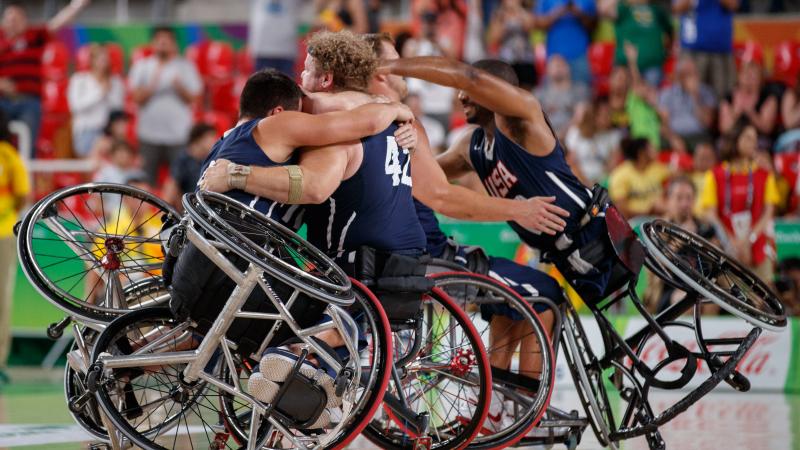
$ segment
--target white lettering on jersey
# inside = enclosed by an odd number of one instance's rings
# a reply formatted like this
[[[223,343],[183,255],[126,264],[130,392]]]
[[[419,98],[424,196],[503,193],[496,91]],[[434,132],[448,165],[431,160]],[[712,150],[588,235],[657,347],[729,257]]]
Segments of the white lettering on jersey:
[[[399,154],[400,150],[395,140],[394,136],[387,136],[387,150],[385,162],[385,174],[392,176],[392,185],[397,186],[401,184],[412,186],[412,180],[409,174],[410,157],[407,157],[405,164],[401,167],[399,160]],[[408,150],[404,148],[402,150],[404,155],[408,155]]]
[[[498,161],[488,178],[483,181],[491,195],[499,197],[506,197],[518,180],[516,176],[508,170],[502,161]]]

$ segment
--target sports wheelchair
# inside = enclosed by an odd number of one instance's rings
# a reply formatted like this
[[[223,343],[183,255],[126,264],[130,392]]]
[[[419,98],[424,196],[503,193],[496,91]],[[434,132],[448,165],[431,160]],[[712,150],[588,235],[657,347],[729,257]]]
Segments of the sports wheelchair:
[[[597,343],[590,342],[574,306],[567,301],[558,306],[546,299],[526,298],[527,303],[545,306],[556,314],[552,347],[563,351],[585,412],[585,418],[548,406],[553,379],[548,375],[547,366],[555,361],[548,352],[551,343],[541,337],[536,321],[516,313],[527,325],[540,351],[541,373],[531,380],[516,374],[499,374],[493,367],[493,391],[502,403],[511,403],[503,412],[510,417],[505,427],[487,428],[471,443],[470,448],[500,448],[511,445],[547,445],[559,442],[575,449],[588,422],[602,445],[616,448],[619,441],[644,435],[651,449],[667,448],[657,429],[689,407],[723,381],[740,391],[748,391],[750,382],[735,369],[763,330],[781,331],[787,323],[782,304],[768,286],[740,264],[699,236],[658,219],[643,225],[641,239],[637,237],[612,206],[606,212],[608,240],[622,268],[606,295],[586,302],[601,331],[604,353],[596,353]],[[477,319],[482,306],[501,303],[521,309],[519,294],[496,280],[473,274],[445,272],[434,276],[440,286]],[[635,291],[636,280],[643,265],[670,286],[686,293],[682,299],[655,317],[649,313]],[[706,302],[713,302],[729,313],[753,325],[738,337],[710,338],[704,336],[701,309]],[[625,339],[619,334],[605,314],[610,307],[627,297],[648,325]],[[704,361],[711,375],[674,404],[657,412],[650,403],[649,394],[655,389],[684,389],[697,373],[700,361]],[[642,352],[647,345],[657,345],[665,356],[651,367],[642,360]],[[697,349],[689,349],[676,341],[674,331],[692,333]],[[624,405],[621,417],[615,416],[609,396],[608,388],[616,390]],[[459,267],[442,260],[438,270],[451,270]],[[541,431],[528,436],[528,430],[537,423]],[[487,342],[488,326],[480,326]],[[496,351],[491,344],[487,344],[488,353]]]
[[[384,448],[459,448],[477,434],[488,410],[490,391],[488,362],[479,337],[465,316],[441,290],[429,289],[413,317],[387,319],[380,302],[364,284],[349,280],[331,261],[293,233],[252,210],[221,195],[202,192],[184,197],[185,218],[147,193],[131,187],[114,185],[85,185],[58,192],[40,201],[18,226],[21,261],[36,286],[61,286],[61,290],[39,288],[46,298],[72,315],[50,329],[60,332],[73,320],[75,340],[65,375],[65,389],[71,413],[83,429],[112,447],[179,448],[196,446],[266,448],[341,448],[361,431]],[[196,322],[179,320],[163,305],[170,299],[161,265],[166,255],[177,254],[183,243],[191,243],[236,282],[237,286],[214,323],[201,330]],[[296,372],[271,404],[260,403],[248,392],[247,379],[257,368],[258,355],[287,328],[303,346],[300,362],[312,352],[338,371],[335,390],[344,399],[341,406],[330,412],[321,407],[326,402],[314,384]],[[133,218],[148,205],[159,205],[142,218],[160,223],[172,233],[154,231],[143,238],[133,232],[142,226],[97,213],[87,207],[96,204],[103,213],[114,198],[117,211],[123,211],[130,198],[139,199]],[[270,330],[258,350],[244,348],[227,337],[232,319],[262,321]],[[303,328],[293,318],[293,303],[302,297],[322,304],[330,321]],[[77,281],[64,287],[42,259],[48,257],[74,264]],[[345,357],[334,355],[312,336],[333,329],[345,338]],[[242,310],[251,291],[262,291],[275,311],[268,313]],[[145,244],[155,244],[145,271],[136,265]],[[316,408],[297,408],[298,391],[305,400],[317,398]],[[43,238],[61,245],[56,253],[39,243]],[[93,271],[100,273],[90,286],[80,283]],[[327,413],[324,428],[308,429]],[[75,213],[75,204],[87,206],[83,214]],[[105,261],[118,261],[120,266],[104,268]],[[36,226],[54,235],[29,232]],[[392,336],[399,336],[397,349],[392,348]],[[139,269],[140,275],[132,276],[129,267]]]

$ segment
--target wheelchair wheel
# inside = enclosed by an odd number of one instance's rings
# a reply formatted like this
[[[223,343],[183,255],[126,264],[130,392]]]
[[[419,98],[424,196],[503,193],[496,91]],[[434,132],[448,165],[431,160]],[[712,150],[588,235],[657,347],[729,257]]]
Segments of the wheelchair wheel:
[[[221,421],[222,413],[218,406],[219,390],[203,382],[187,383],[182,380],[182,374],[185,364],[175,363],[123,369],[90,369],[89,382],[96,390],[96,399],[111,423],[135,445],[147,449],[173,449],[208,447],[210,442],[221,442],[220,448],[237,448],[233,444],[218,440],[218,432],[225,432]],[[193,349],[198,345],[189,323],[180,323],[173,319],[167,308],[148,308],[133,311],[113,321],[97,339],[92,356],[93,361],[97,361],[101,353],[115,356],[128,355],[133,353],[157,356],[161,353]],[[158,341],[156,345],[147,345]]]
[[[610,436],[615,427],[615,421],[607,392],[604,384],[602,371],[599,362],[592,349],[578,315],[571,305],[567,305],[562,325],[564,338],[564,354],[582,404],[587,414],[587,417],[600,444],[616,450],[616,443],[611,440]]]
[[[255,264],[268,274],[290,285],[322,300],[341,305],[349,305],[353,300],[350,279],[332,260],[292,231],[255,210],[223,195],[210,192],[200,191],[184,196],[183,204],[190,217],[208,233],[240,256]]]
[[[447,449],[463,448],[479,433],[488,413],[491,396],[491,372],[487,356],[479,335],[467,316],[444,291],[436,287],[423,297],[421,316],[416,327],[394,332],[395,359],[411,360],[403,367],[395,367],[393,379],[388,388],[383,405],[364,431],[365,436],[382,449],[407,449],[424,448]]]
[[[76,400],[87,395],[86,373],[77,370],[69,364],[65,364],[64,387],[66,401],[70,405],[69,410],[71,415],[77,424],[84,430],[95,438],[104,442],[108,441],[108,437],[107,432],[101,421],[99,408],[94,396],[89,397],[84,404],[77,406],[72,406]],[[96,331],[89,329],[85,329],[83,333],[85,341],[89,341],[97,336]],[[69,351],[73,351],[77,349],[77,344],[73,343]]]
[[[338,449],[343,448],[359,435],[380,405],[389,382],[392,357],[390,341],[391,333],[388,320],[377,298],[365,288],[356,291],[355,302],[346,310],[355,321],[364,340],[362,353],[361,372],[358,377],[354,377],[355,383],[350,392],[345,393],[345,398],[350,397],[348,411],[338,408],[331,413],[334,417],[328,434],[321,443],[321,447]],[[249,431],[251,406],[231,395],[223,394],[220,398],[226,424],[226,428],[237,442],[244,442]],[[243,361],[239,368],[238,378],[245,386],[254,367],[247,361]],[[219,378],[228,383],[232,383],[232,376],[226,365],[220,365]],[[361,286],[359,282],[353,280],[354,285]]]
[[[656,220],[643,225],[642,240],[650,252],[659,263],[677,277],[688,287],[732,314],[737,316],[758,327],[773,331],[779,331],[787,326],[787,320],[783,306],[778,297],[767,284],[737,261],[697,235],[661,220]]]
[[[40,293],[49,301],[67,313],[88,322],[105,323],[129,310],[158,304],[166,299],[156,293],[161,283],[161,267],[163,260],[161,229],[165,224],[176,223],[179,217],[175,210],[153,195],[134,187],[105,183],[91,183],[63,189],[40,200],[23,219],[18,234],[18,254],[24,273]],[[143,287],[153,290],[151,295],[144,295]]]
[[[489,277],[471,273],[440,273],[431,276],[437,286],[443,289],[469,316],[487,347],[488,356],[503,359],[503,353],[515,355],[519,360],[538,361],[540,366],[538,373],[522,373],[493,369],[492,386],[492,405],[488,419],[483,425],[481,432],[467,448],[492,449],[508,447],[520,440],[537,424],[546,410],[553,389],[555,373],[554,353],[546,331],[532,307],[511,289]],[[492,342],[490,323],[483,318],[483,312],[501,315],[509,320],[512,327],[524,327],[527,342],[517,350],[518,342]],[[515,377],[522,374],[525,378]]]

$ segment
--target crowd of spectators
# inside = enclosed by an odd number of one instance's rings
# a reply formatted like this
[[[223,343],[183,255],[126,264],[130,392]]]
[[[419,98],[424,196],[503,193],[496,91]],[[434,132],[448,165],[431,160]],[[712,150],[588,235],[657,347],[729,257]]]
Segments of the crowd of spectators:
[[[770,281],[774,278],[775,249],[771,223],[776,216],[793,212],[800,189],[776,167],[776,155],[800,150],[800,82],[776,83],[765,70],[763,57],[734,58],[733,17],[749,3],[736,0],[413,0],[409,26],[394,36],[401,57],[441,55],[469,62],[495,57],[512,64],[524,88],[534,91],[559,138],[565,143],[570,164],[585,184],[606,184],[616,204],[634,222],[659,215],[686,224],[709,225],[721,245]],[[157,27],[153,31],[149,55],[134,61],[126,75],[113,71],[106,47],[91,45],[89,67],[70,76],[68,91],[73,154],[93,161],[96,180],[125,180],[140,177],[175,204],[196,179],[200,164],[221,130],[198,119],[196,106],[209,86],[201,70],[181,54],[174,30]],[[253,70],[272,66],[294,77],[303,46],[300,25],[337,30],[347,27],[359,33],[380,31],[382,5],[380,0],[252,0],[248,45]],[[53,31],[72,20],[89,0],[76,0],[43,27],[28,24],[23,7],[13,4],[4,8],[0,45],[0,112],[27,123],[35,135],[39,125],[41,77],[29,60],[39,58]],[[467,127],[454,90],[418,80],[409,80],[408,102],[425,126],[435,149],[442,151]],[[602,20],[612,25],[615,35],[607,70],[593,67],[593,35]],[[691,216],[686,216],[688,198],[692,199]],[[20,71],[9,70],[9,64],[20,64]]]

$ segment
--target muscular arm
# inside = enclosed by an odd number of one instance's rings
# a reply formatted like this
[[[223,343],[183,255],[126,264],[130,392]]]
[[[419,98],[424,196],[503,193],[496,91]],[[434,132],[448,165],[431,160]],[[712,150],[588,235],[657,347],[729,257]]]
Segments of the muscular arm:
[[[469,148],[471,132],[465,132],[448,150],[436,157],[437,162],[443,171],[448,180],[455,179],[468,173],[474,171],[469,158]]]
[[[351,141],[376,134],[384,130],[395,120],[402,121],[412,120],[413,115],[408,108],[400,104],[393,103],[389,104],[367,104],[349,111],[340,111],[315,115],[294,111],[288,111],[272,116],[270,120],[262,120],[259,124],[257,130],[257,140],[262,139],[263,142],[279,142],[285,146],[293,148],[322,146]]]
[[[384,61],[379,71],[391,73],[402,76],[417,78],[464,91],[473,101],[494,112],[498,118],[497,125],[506,133],[513,135],[510,131],[512,121],[522,121],[525,131],[524,142],[518,142],[532,154],[544,152],[548,154],[555,144],[555,138],[545,120],[541,105],[532,93],[511,84],[486,72],[466,64],[442,57],[417,57]]]
[[[69,4],[58,12],[47,24],[47,28],[52,32],[58,31],[60,29],[73,21],[76,16],[90,3],[90,0],[72,0]]]
[[[350,150],[355,146],[360,146],[359,142],[348,143],[302,150],[299,165],[303,173],[303,192],[297,204],[317,204],[326,200],[335,190],[344,178],[349,160]],[[251,166],[251,173],[246,179],[245,192],[282,203],[287,203],[291,186],[287,168],[282,166],[266,167]],[[227,168],[230,162],[221,158],[204,173],[201,187],[210,191],[223,192],[229,190],[227,184]]]

